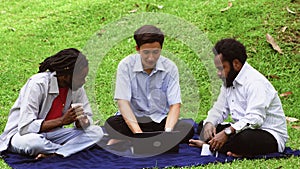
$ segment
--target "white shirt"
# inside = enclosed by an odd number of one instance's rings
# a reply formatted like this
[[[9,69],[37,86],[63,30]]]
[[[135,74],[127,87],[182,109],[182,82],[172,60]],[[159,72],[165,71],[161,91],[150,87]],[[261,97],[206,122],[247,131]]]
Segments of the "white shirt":
[[[18,132],[22,135],[29,133],[37,133],[40,131],[41,125],[48,113],[52,105],[53,100],[58,96],[59,92],[58,84],[55,71],[54,73],[48,72],[44,72],[33,75],[22,88],[16,101],[11,109],[9,114],[7,123],[3,133],[0,136],[0,152],[6,150],[8,146],[11,137]],[[70,88],[67,95],[66,103],[63,112],[64,114],[70,107],[70,103],[83,103],[84,112],[88,117],[92,124],[92,112],[83,86],[76,91],[71,92]]]
[[[247,128],[260,129],[270,132],[275,138],[278,144],[278,151],[281,152],[285,149],[285,144],[288,138],[286,120],[280,99],[277,92],[269,81],[265,77],[246,62],[243,66],[237,77],[235,79],[232,87],[227,88],[223,85],[217,100],[214,105],[208,113],[208,118],[204,121],[210,122],[216,126],[218,124],[223,122],[228,116],[230,114],[235,123],[231,126],[238,132],[239,132]]]

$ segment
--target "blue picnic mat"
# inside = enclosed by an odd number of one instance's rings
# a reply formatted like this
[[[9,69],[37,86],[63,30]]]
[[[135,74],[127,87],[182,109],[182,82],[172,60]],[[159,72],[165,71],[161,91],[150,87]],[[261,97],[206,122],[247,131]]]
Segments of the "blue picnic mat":
[[[223,154],[218,154],[218,156],[200,156],[201,150],[200,148],[191,147],[186,144],[179,144],[179,153],[167,153],[154,156],[142,157],[131,154],[129,143],[121,143],[114,146],[106,146],[106,143],[109,138],[104,138],[100,143],[95,146],[66,158],[55,156],[39,160],[36,160],[32,157],[6,152],[4,155],[5,162],[11,167],[15,169],[65,169],[100,168],[119,169],[152,168],[178,167],[199,166],[211,163],[221,163],[232,162],[235,158],[227,156]],[[293,150],[287,146],[283,153],[275,153],[253,157],[256,158],[261,158],[265,159],[276,158],[283,158],[293,156],[300,156],[300,150]],[[196,139],[199,136],[195,135]]]

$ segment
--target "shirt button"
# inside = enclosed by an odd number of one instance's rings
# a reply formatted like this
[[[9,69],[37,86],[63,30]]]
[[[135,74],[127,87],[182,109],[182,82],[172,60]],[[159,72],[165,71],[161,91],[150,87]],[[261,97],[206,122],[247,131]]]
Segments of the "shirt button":
[[[234,89],[235,89],[234,85],[233,88]]]
[[[231,101],[234,102],[234,100]]]

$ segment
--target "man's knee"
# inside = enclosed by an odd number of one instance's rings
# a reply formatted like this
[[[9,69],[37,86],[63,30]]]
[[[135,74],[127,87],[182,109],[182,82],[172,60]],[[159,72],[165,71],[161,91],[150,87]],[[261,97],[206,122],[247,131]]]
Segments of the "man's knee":
[[[179,130],[181,133],[182,140],[181,143],[188,143],[190,138],[191,139],[194,135],[194,123],[191,122],[187,120],[179,120],[175,128],[175,130]]]
[[[124,120],[122,116],[120,115],[115,115],[117,116],[112,116],[107,119],[104,125],[104,127],[107,133],[112,136],[119,138],[119,137],[123,137],[123,135],[126,135],[131,132]]]
[[[12,138],[11,143],[12,149],[18,153],[32,155],[32,156],[36,155],[44,149],[45,143],[45,139],[43,135],[39,134],[32,133],[21,136],[18,133]]]
[[[102,139],[104,134],[102,128],[100,126],[94,125],[90,125],[92,126],[89,126],[86,130],[88,137],[89,137],[97,142],[101,140]]]

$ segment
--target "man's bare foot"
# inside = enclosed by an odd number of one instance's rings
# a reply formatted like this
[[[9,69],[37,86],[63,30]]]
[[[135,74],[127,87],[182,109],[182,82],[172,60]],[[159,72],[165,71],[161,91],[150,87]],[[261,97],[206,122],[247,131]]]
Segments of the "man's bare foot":
[[[107,143],[106,145],[111,145],[124,141],[122,140],[114,139],[110,139]]]
[[[190,139],[189,142],[189,146],[196,147],[202,147],[203,145],[204,143],[205,145],[205,142],[200,140],[198,140]]]
[[[243,155],[238,155],[229,151],[228,150],[227,155],[230,156],[238,158],[241,158],[242,156]]]
[[[49,157],[51,157],[57,155],[53,153],[51,154],[43,154],[42,153],[38,154],[35,158],[35,160],[37,160]]]

